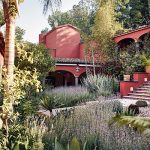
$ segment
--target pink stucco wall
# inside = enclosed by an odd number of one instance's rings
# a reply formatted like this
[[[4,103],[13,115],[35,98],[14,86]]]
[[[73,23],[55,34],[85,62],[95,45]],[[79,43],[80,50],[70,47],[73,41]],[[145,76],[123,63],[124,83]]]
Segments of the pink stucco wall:
[[[85,55],[84,48],[85,50],[85,44],[81,43],[80,46],[80,59],[83,60],[86,58],[84,57]]]
[[[71,25],[67,24],[67,25],[58,26],[47,33],[46,35],[42,34],[39,35],[39,43],[43,43],[45,44],[47,48],[51,49],[51,54],[53,57],[64,58],[77,58],[84,59],[84,49],[85,45],[80,43],[80,31],[75,27]],[[143,27],[136,30],[134,30],[130,32],[119,35],[115,37],[114,38],[115,42],[118,43],[122,40],[130,38],[136,41],[143,35],[149,32],[150,32],[150,26],[146,26],[148,27]],[[96,43],[94,42],[90,42],[90,46],[91,45],[95,47]],[[99,58],[101,56],[100,54]]]
[[[121,81],[120,84],[120,93],[121,97],[129,95],[127,94],[130,93],[130,88],[133,87],[134,89],[140,87],[141,86],[146,82],[144,81],[146,77],[148,82],[149,80],[150,82],[150,74],[143,72],[135,72],[133,75],[133,81]]]
[[[84,67],[78,67],[80,68],[79,72],[76,71],[76,67],[78,66],[67,66],[63,65],[65,66],[56,66],[56,68],[54,69],[62,71],[64,70],[69,72],[73,74],[74,76],[79,77],[82,73],[86,72],[86,68]]]
[[[122,40],[130,38],[134,40],[138,40],[141,36],[149,32],[150,32],[150,26],[146,27],[140,28],[139,29],[131,31],[131,32],[126,33],[119,35],[115,37],[114,38],[115,42],[117,43],[121,41]]]
[[[52,56],[60,58],[79,58],[80,56],[80,33],[77,29],[72,26],[68,25],[64,25],[59,27],[58,27],[52,30],[46,34],[45,39],[45,43],[47,48],[51,49],[51,52]]]
[[[51,50],[53,50],[57,48],[56,43],[57,42],[56,39],[57,34],[56,30],[53,31],[48,33],[45,38],[45,43],[46,47],[50,49]]]

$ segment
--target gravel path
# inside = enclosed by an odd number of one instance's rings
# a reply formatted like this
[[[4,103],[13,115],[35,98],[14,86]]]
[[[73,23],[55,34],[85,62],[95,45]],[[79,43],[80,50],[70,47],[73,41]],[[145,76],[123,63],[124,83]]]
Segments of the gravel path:
[[[140,112],[141,113],[137,116],[150,118],[150,102],[148,101],[147,100],[148,106],[149,107],[141,107],[139,108]],[[124,105],[122,106],[127,107],[132,104],[134,104],[139,100],[135,100],[123,99],[117,99]]]

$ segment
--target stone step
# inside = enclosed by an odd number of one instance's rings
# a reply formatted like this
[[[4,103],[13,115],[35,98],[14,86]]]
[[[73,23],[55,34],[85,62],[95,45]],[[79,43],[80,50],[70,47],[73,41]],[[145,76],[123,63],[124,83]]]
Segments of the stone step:
[[[132,96],[130,95],[136,96],[149,97],[150,99],[150,93],[133,93],[135,92],[127,94],[129,95]]]
[[[144,85],[150,85],[150,82],[146,82],[144,83],[142,84]]]
[[[145,100],[150,101],[150,98],[146,97],[139,96],[127,95],[129,96],[124,96],[123,98],[136,100]]]
[[[146,90],[134,90],[133,93],[145,93],[150,94],[150,91]]]
[[[145,83],[142,85],[145,85],[150,86],[150,82],[149,83]]]
[[[150,90],[150,85],[143,85],[145,86],[141,86],[144,87],[149,88]]]
[[[136,88],[136,90],[147,90],[148,91],[149,90],[150,92],[150,89],[146,87],[143,86],[143,87]]]
[[[146,82],[143,84],[144,85],[138,88],[134,89],[134,91],[129,93],[128,95],[123,97],[124,99],[131,100],[142,100],[150,102],[150,81]]]

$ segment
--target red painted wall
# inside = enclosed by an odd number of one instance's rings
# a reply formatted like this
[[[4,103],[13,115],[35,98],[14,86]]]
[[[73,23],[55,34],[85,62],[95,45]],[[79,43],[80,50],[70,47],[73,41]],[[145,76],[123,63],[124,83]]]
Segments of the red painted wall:
[[[85,55],[84,48],[85,48],[85,44],[81,43],[80,46],[80,59],[83,60],[86,58],[84,57]]]
[[[79,77],[82,73],[86,72],[86,68],[84,67],[78,67],[80,68],[79,72],[76,72],[76,67],[78,66],[67,66],[63,65],[65,66],[56,66],[55,70],[61,70],[59,71],[63,70],[67,71],[73,74],[74,76]]]
[[[121,81],[120,84],[120,95],[121,97],[129,95],[127,94],[131,92],[130,89],[132,87],[134,88],[132,89],[138,88],[140,85],[138,81],[133,81],[135,82],[131,81],[126,82],[128,81]]]
[[[149,32],[150,32],[150,26],[148,27],[146,27],[140,28],[136,30],[134,30],[130,32],[119,35],[115,37],[114,38],[115,42],[117,43],[124,39],[130,38],[136,40],[137,40],[143,35]]]
[[[147,78],[147,81],[150,81],[150,74],[145,73],[143,72],[144,73],[139,72],[135,72],[133,75],[133,81],[121,81],[120,84],[120,93],[121,97],[129,95],[127,94],[130,93],[130,87],[137,88],[143,85],[145,81],[144,82],[144,78]]]
[[[39,43],[43,43],[45,44],[47,48],[51,49],[51,54],[53,57],[64,58],[77,58],[84,59],[84,44],[81,44],[80,41],[80,34],[79,30],[75,27],[71,25],[68,24],[66,25],[59,26],[53,29],[45,35],[44,34],[40,34],[39,37]],[[133,31],[116,36],[114,39],[116,43],[120,42],[121,40],[130,38],[136,40],[137,40],[143,35],[149,32],[150,32],[150,26],[148,27],[143,27]],[[89,44],[92,45],[96,43],[94,42],[93,42]],[[102,55],[98,56],[99,57]]]
[[[136,80],[141,84],[143,84],[145,82],[144,79],[147,78],[147,81],[150,81],[150,75],[147,73],[146,73],[142,72],[144,73],[136,72],[133,74],[133,79]]]
[[[85,50],[84,52],[85,47],[86,47],[84,43],[80,43],[80,32],[76,27],[66,24],[68,25],[65,25],[59,26],[55,28],[50,31],[45,35],[46,34],[40,34],[39,37],[39,43],[41,43],[45,44],[46,47],[50,49],[50,54],[55,58],[77,58],[83,60],[85,60]],[[93,41],[88,42],[89,46],[93,47],[94,50],[96,46],[96,43]],[[91,53],[89,51],[89,54],[87,54],[87,59],[88,61],[92,61]],[[101,54],[95,54],[95,61],[99,59],[96,59],[101,57]]]
[[[39,36],[39,43],[41,43],[45,44],[45,34],[42,34],[42,32]]]
[[[50,49],[56,49],[55,50],[57,52],[52,52],[52,56],[60,58],[80,58],[80,32],[75,28],[69,25],[64,25],[59,27],[58,27],[47,33],[46,37],[45,38],[46,47]]]

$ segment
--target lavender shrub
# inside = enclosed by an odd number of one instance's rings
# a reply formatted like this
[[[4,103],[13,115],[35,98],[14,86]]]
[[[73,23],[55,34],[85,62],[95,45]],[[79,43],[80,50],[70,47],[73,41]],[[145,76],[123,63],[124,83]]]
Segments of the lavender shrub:
[[[108,122],[109,122],[111,118],[116,114],[113,110],[114,106],[116,102],[115,100],[107,101],[103,100],[105,101],[101,101],[98,103],[94,103],[89,105],[81,106],[76,107],[73,113],[68,117],[64,116],[59,117],[55,120],[55,124],[53,121],[53,131],[51,132],[46,133],[46,137],[52,137],[57,136],[59,141],[66,144],[75,136],[80,141],[82,146],[86,141],[87,143],[86,150],[94,150],[96,147],[96,150],[130,150],[128,149],[135,150],[149,150],[150,148],[150,137],[146,137],[146,136],[135,131],[133,128],[125,126],[126,127],[121,127],[116,124],[109,126]],[[52,139],[51,142],[53,142]]]
[[[79,86],[77,87],[61,87],[46,91],[46,94],[50,97],[54,97],[55,101],[59,102],[62,107],[71,107],[76,105],[80,103],[84,103],[84,102],[93,100],[95,99],[94,95],[93,95],[90,93],[88,91],[85,87]],[[55,94],[55,98],[54,96]]]

